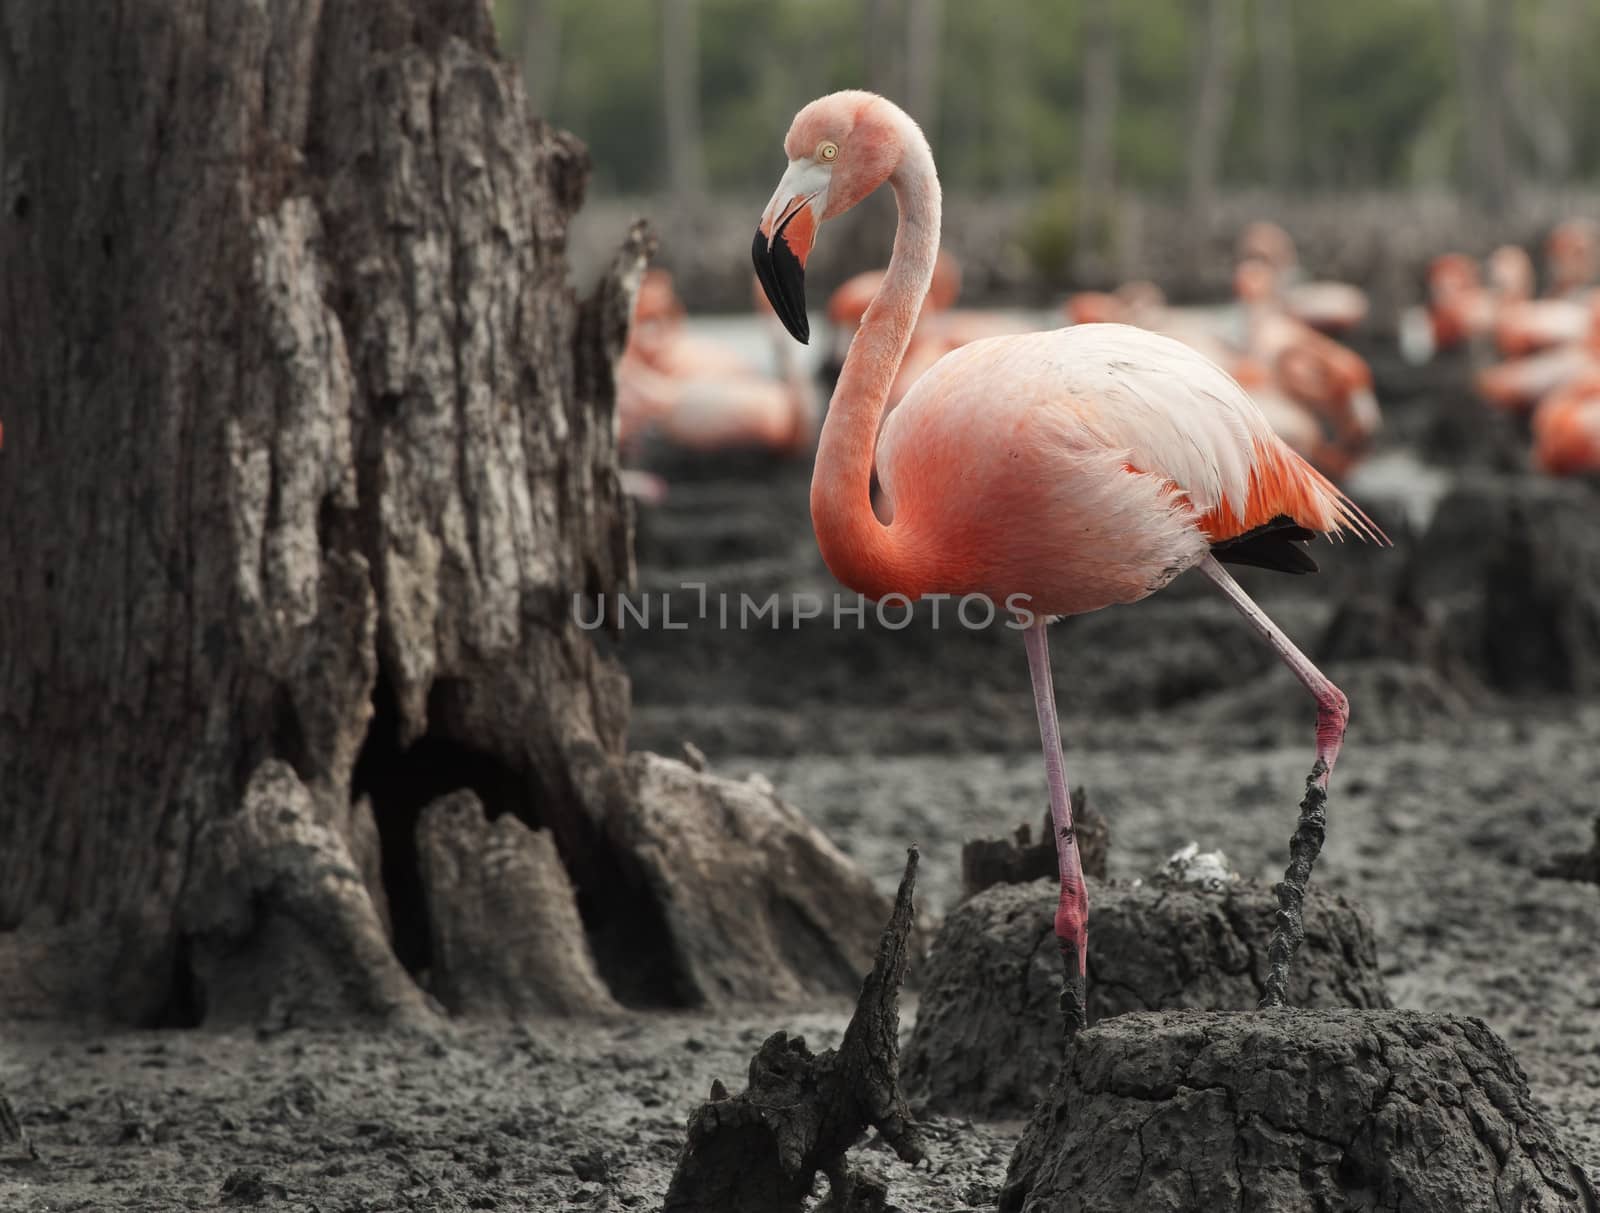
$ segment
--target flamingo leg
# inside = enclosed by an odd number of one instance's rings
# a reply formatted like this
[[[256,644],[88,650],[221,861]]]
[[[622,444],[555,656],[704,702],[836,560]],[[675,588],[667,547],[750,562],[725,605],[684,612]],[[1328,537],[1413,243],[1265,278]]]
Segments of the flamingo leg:
[[[1053,689],[1045,617],[1039,615],[1024,632],[1044,756],[1060,878],[1060,896],[1054,927],[1063,958],[1064,978],[1061,1002],[1066,1038],[1070,1041],[1086,1023],[1086,985],[1088,897],[1075,832]]]
[[[1328,779],[1338,758],[1349,714],[1347,697],[1315,667],[1248,595],[1213,556],[1207,555],[1199,566],[1317,700],[1317,755],[1299,809],[1299,819],[1290,844],[1291,858],[1283,881],[1275,887],[1279,907],[1269,945],[1269,968],[1260,1005],[1264,1008],[1286,1005],[1287,971],[1304,937],[1302,905],[1307,882],[1325,836]]]

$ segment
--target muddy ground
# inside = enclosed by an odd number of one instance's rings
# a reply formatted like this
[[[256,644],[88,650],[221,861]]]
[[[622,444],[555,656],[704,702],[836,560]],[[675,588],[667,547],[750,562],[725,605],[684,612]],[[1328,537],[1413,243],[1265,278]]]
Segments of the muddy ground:
[[[712,1014],[652,1009],[604,1023],[533,1022],[505,1028],[447,1024],[423,1034],[64,1032],[27,1024],[4,1029],[0,1074],[34,1150],[0,1143],[0,1209],[610,1210],[655,1208],[677,1158],[687,1114],[718,1077],[737,1090],[756,1045],[776,1028],[802,1032],[813,1047],[837,1043],[848,1008],[842,1004]],[[1314,879],[1362,903],[1374,919],[1385,977],[1396,1006],[1480,1015],[1515,1049],[1538,1101],[1580,1161],[1600,1176],[1600,888],[1535,875],[1553,855],[1586,847],[1600,802],[1600,702],[1548,688],[1500,695],[1449,639],[1471,613],[1432,616],[1433,638],[1350,643],[1351,603],[1389,603],[1416,553],[1401,491],[1374,502],[1401,541],[1395,551],[1334,550],[1325,579],[1250,585],[1291,633],[1318,652],[1353,699],[1353,725],[1333,783],[1328,841]],[[909,842],[922,846],[921,907],[934,918],[958,897],[961,841],[1039,819],[1045,794],[1020,639],[1004,630],[835,630],[785,618],[779,631],[633,631],[621,649],[635,677],[635,745],[668,751],[694,740],[720,772],[763,772],[892,893]],[[1311,750],[1312,705],[1201,586],[1180,584],[1152,602],[1062,625],[1053,643],[1070,774],[1112,824],[1111,876],[1144,875],[1188,840],[1225,851],[1239,871],[1272,879],[1280,872]],[[685,580],[752,594],[828,589],[804,520],[805,470],[746,462],[720,472],[675,464],[673,500],[640,528],[641,589],[668,590]],[[933,1163],[913,1170],[869,1145],[863,1157],[890,1179],[893,1201],[918,1213],[992,1209],[1020,1124],[932,1119]],[[1407,489],[1489,476],[1502,436],[1458,419],[1471,405],[1448,376],[1394,383],[1394,448],[1413,462],[1396,482]]]

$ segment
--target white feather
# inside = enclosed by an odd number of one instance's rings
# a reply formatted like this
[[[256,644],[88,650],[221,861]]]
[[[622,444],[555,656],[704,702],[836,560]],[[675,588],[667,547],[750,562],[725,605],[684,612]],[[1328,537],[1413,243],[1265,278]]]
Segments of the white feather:
[[[1252,458],[1258,444],[1274,442],[1273,429],[1250,396],[1219,366],[1183,343],[1150,331],[1119,324],[1084,324],[1053,331],[1004,336],[974,342],[940,360],[916,385],[886,423],[879,447],[883,463],[901,437],[915,431],[919,402],[937,403],[941,410],[988,407],[998,401],[1058,409],[1068,442],[1086,452],[1124,452],[1140,470],[1164,476],[1182,489],[1198,512],[1206,513],[1225,501],[1235,514],[1243,516],[1249,491]]]

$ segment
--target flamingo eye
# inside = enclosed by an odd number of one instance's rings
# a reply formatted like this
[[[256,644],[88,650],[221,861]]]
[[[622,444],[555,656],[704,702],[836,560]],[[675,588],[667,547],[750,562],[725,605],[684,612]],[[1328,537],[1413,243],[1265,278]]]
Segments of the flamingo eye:
[[[839,147],[834,141],[824,139],[818,146],[814,158],[823,163],[832,163],[838,157]]]

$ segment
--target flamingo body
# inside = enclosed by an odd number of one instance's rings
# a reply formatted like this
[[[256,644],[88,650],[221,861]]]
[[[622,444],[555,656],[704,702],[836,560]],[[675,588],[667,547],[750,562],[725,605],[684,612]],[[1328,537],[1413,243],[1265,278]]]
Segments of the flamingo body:
[[[1513,412],[1525,412],[1547,394],[1600,365],[1595,353],[1583,343],[1572,343],[1485,368],[1476,375],[1475,384],[1480,395],[1499,408]]]
[[[1534,460],[1537,468],[1555,475],[1579,475],[1600,472],[1600,368],[1596,368],[1568,383],[1541,401],[1533,416]]]
[[[1284,307],[1291,316],[1324,333],[1343,334],[1358,328],[1367,316],[1369,309],[1367,293],[1354,285],[1333,281],[1313,281],[1290,285],[1284,289]]]
[[[1521,300],[1502,308],[1494,322],[1496,343],[1505,357],[1520,357],[1552,347],[1582,340],[1590,330],[1595,309],[1587,300],[1579,298]]]
[[[1213,546],[1282,516],[1314,532],[1361,528],[1361,518],[1333,487],[1281,441],[1250,396],[1216,365],[1176,340],[1125,325],[1094,324],[976,341],[941,359],[917,382],[883,427],[876,466],[902,545],[916,557],[893,582],[879,582],[869,564],[848,548],[824,556],[845,583],[868,594],[984,593],[998,603],[1018,593],[1039,613],[1067,616],[1144,598],[1202,560]]]

